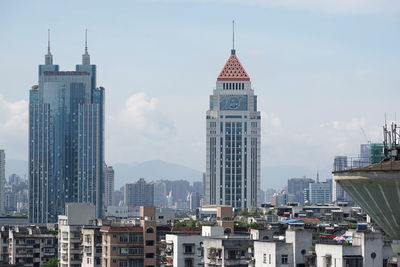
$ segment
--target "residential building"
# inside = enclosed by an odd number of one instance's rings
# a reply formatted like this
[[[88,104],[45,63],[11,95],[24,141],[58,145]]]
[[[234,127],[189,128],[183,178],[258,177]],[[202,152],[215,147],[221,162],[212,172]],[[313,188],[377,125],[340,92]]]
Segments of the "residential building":
[[[361,164],[360,167],[364,167],[370,165],[371,149],[371,144],[361,144],[360,147],[360,160]]]
[[[207,129],[206,138],[206,187],[205,196],[206,204],[229,205],[237,209],[248,209],[260,207],[260,168],[261,158],[260,154],[261,124],[261,116],[257,108],[257,98],[251,86],[250,78],[236,55],[236,50],[232,49],[231,54],[217,79],[216,86],[210,98],[209,109],[206,116]]]
[[[49,40],[48,52],[45,56],[45,65],[39,65],[39,83],[30,89],[29,104],[29,219],[31,223],[56,223],[59,214],[65,214],[65,203],[80,202],[93,203],[96,207],[96,217],[102,217],[103,203],[103,175],[104,153],[104,87],[96,88],[96,65],[91,64],[86,44],[85,52],[82,56],[82,64],[76,66],[75,71],[60,71],[58,65],[53,64],[53,57],[50,51],[50,42]]]
[[[154,188],[154,206],[159,207],[168,207],[168,203],[167,196],[168,195],[167,190],[167,186],[165,182],[163,181],[155,181],[157,182],[153,182]]]
[[[324,204],[331,203],[332,201],[332,181],[333,180],[329,179],[325,182],[315,183],[310,183],[309,186],[309,199],[308,199],[310,204],[318,204],[316,203]]]
[[[113,205],[114,191],[114,178],[115,180],[114,174],[114,170],[112,166],[109,166],[105,165],[104,168],[104,203],[105,207],[111,206]]]
[[[332,187],[332,202],[343,201],[345,200],[345,193],[344,191],[337,182],[333,180]],[[347,156],[337,156],[334,158],[333,171],[340,171],[344,170],[348,168],[348,161]]]
[[[296,198],[296,196],[292,194],[286,193],[288,192],[284,190],[280,190],[282,191],[275,192],[273,196],[273,199],[272,204],[275,206],[282,206],[287,204],[291,202],[295,202]]]
[[[30,226],[14,226],[9,228],[9,238],[8,242],[9,248],[9,264],[23,264],[23,266],[27,266],[38,267],[53,258],[57,256],[57,236],[56,231],[49,231],[46,227]]]
[[[0,262],[3,263],[8,263],[9,261],[9,254],[8,250],[9,246],[9,230],[10,226],[6,225],[6,226],[4,225],[0,227]]]
[[[166,242],[165,255],[165,266],[181,267],[197,267],[201,261],[201,247],[203,239],[202,235],[193,235],[171,234],[167,234],[165,238]]]
[[[267,188],[265,192],[265,200],[267,203],[271,203],[273,202],[273,198],[275,191],[275,190],[271,188]]]
[[[203,243],[203,250],[204,255],[203,259],[205,267],[224,266],[252,266],[248,264],[252,260],[253,244],[253,240],[248,239],[248,236],[235,235],[233,236],[229,236],[229,238],[225,236],[215,237],[210,237],[204,238]]]
[[[258,267],[266,266],[271,267],[278,267],[294,266],[293,249],[293,244],[284,242],[272,242],[254,241],[254,250],[255,266]]]
[[[194,210],[198,208],[199,206],[200,208],[200,194],[197,192],[191,192],[189,195],[189,203],[190,201],[189,207],[190,205],[190,210]]]
[[[5,205],[4,200],[5,202],[5,170],[6,166],[5,157],[5,151],[1,149],[0,150],[0,214],[4,214],[5,212]]]
[[[10,174],[12,175],[9,175],[8,183],[11,185],[18,185],[23,181],[19,175],[15,174]]]
[[[341,244],[318,242],[315,246],[315,250],[317,258],[317,266],[334,266],[338,267],[357,266],[364,266],[373,267],[388,266],[387,264],[390,259],[397,256],[393,251],[390,245],[383,242],[382,235],[381,233],[368,231],[356,231],[352,230],[343,235],[352,240],[352,243]]]
[[[101,231],[103,239],[102,248],[103,267],[136,266],[156,266],[156,240],[157,230],[155,218],[155,207],[141,207],[140,214],[141,215],[140,226],[103,226],[100,231]]]
[[[304,204],[304,191],[309,188],[309,184],[316,182],[312,179],[308,178],[293,178],[288,180],[288,191],[287,189],[288,194],[291,194],[295,196],[295,202],[297,202],[301,204]]]
[[[101,226],[91,225],[86,225],[82,227],[82,253],[83,251],[82,260],[82,267],[100,267],[102,266],[101,262],[102,258],[102,235],[100,231]]]
[[[154,204],[154,184],[152,183],[146,183],[146,181],[142,178],[140,178],[137,182],[133,183],[126,183],[124,187],[124,204],[129,207],[149,206],[153,206]]]
[[[96,210],[94,205],[90,203],[67,203],[65,209],[65,215],[59,215],[58,226],[59,230],[58,237],[58,255],[60,267],[77,267],[82,265],[82,227],[94,223],[96,216]]]

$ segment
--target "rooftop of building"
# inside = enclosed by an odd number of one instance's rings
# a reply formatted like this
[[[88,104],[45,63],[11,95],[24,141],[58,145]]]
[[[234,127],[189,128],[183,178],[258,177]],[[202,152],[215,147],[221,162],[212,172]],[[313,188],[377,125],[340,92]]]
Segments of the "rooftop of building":
[[[222,70],[221,71],[217,79],[219,81],[250,81],[250,79],[247,73],[242,65],[239,60],[234,49],[232,49],[231,54]]]
[[[348,169],[337,171],[333,171],[334,174],[337,174],[351,172],[365,172],[384,171],[400,171],[400,160],[386,160],[378,163],[363,167],[350,168]]]

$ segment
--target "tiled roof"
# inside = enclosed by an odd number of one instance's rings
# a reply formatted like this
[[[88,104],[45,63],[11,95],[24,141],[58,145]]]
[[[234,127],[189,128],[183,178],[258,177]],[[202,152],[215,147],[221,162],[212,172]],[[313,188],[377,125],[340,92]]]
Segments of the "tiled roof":
[[[244,68],[235,54],[236,53],[232,53],[221,72],[218,77],[217,81],[250,81],[250,79],[247,73]]]

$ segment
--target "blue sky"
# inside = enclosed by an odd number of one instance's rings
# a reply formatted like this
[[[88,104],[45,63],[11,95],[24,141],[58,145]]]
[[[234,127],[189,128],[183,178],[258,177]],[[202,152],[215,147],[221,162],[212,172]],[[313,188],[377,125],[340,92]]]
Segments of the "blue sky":
[[[372,141],[381,141],[381,126],[386,112],[389,119],[394,119],[400,80],[400,4],[392,0],[275,0],[229,1],[220,1],[39,1],[0,1],[0,77],[0,147],[6,148],[8,159],[27,159],[27,101],[29,88],[37,82],[37,65],[43,63],[47,42],[47,28],[51,29],[51,48],[55,62],[64,70],[72,69],[80,62],[84,47],[84,29],[88,28],[89,46],[92,62],[98,66],[98,85],[106,87],[106,159],[111,164],[118,162],[137,162],[153,159],[159,159],[181,164],[200,170],[205,169],[205,113],[208,107],[208,100],[218,75],[229,55],[231,47],[231,20],[236,20],[235,45],[238,56],[251,78],[256,93],[259,97],[259,109],[263,112],[262,163],[263,167],[286,166],[299,166],[298,176],[309,175],[302,170],[320,171],[322,179],[330,177],[330,170],[334,155],[357,155],[360,143],[366,143],[361,127]],[[288,179],[284,173],[279,177],[264,177],[264,188],[269,180]]]

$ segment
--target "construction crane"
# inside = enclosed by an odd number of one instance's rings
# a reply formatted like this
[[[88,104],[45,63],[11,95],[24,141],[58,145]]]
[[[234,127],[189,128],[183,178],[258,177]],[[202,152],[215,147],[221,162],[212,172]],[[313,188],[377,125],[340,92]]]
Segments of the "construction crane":
[[[369,139],[368,138],[363,128],[361,127],[360,127],[363,134],[368,144],[371,144],[371,140]]]

